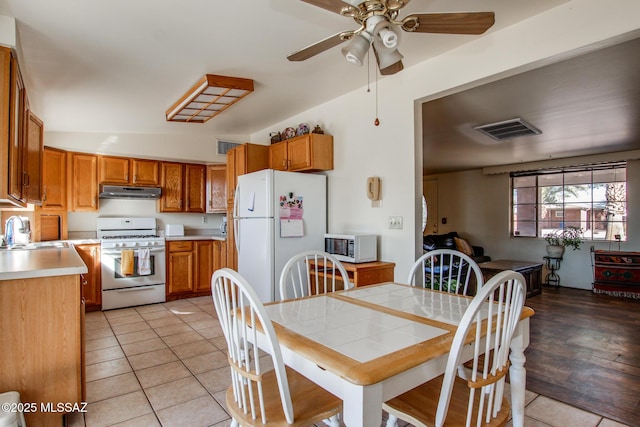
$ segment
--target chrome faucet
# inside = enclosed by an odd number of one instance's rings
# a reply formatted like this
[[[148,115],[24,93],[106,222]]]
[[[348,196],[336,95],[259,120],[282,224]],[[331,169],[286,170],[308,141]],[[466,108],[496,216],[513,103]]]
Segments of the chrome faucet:
[[[20,226],[17,230],[17,232],[24,234],[30,233],[30,227],[25,226],[25,224],[21,217],[15,215],[8,218],[5,223],[5,227],[4,232],[6,245],[10,247],[15,246],[15,233],[16,231],[14,223],[16,219],[20,222]]]

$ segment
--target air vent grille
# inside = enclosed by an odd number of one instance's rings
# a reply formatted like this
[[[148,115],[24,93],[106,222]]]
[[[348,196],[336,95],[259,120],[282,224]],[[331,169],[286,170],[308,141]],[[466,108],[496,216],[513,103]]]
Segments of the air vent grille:
[[[507,140],[518,137],[525,136],[537,135],[543,132],[521,118],[516,118],[508,120],[474,127],[477,130],[487,135],[496,140],[501,141]]]
[[[220,155],[226,155],[227,152],[231,149],[237,146],[242,145],[240,143],[227,141],[218,140],[217,143],[217,154]]]

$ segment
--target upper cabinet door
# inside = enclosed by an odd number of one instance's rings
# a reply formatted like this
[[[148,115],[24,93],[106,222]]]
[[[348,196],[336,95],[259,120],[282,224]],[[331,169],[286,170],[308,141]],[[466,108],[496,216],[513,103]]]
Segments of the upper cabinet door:
[[[11,60],[11,79],[9,123],[9,192],[12,197],[20,201],[24,201],[23,194],[23,159],[25,127],[26,107],[26,94],[17,59],[12,55]]]
[[[124,185],[129,184],[129,159],[127,158],[106,156],[100,156],[100,183],[117,184],[122,184]]]
[[[162,195],[159,201],[159,212],[182,212],[183,208],[183,163],[162,162],[160,172],[160,184],[162,188]]]
[[[43,163],[42,167],[43,179],[43,198],[42,209],[66,210],[67,206],[67,174],[66,170],[67,164],[67,153],[66,151],[45,147],[43,150]]]
[[[98,211],[99,207],[98,202],[98,156],[89,154],[77,153],[69,153],[69,167],[67,168],[70,185],[70,197],[71,205],[70,207],[72,211]]]
[[[133,159],[131,161],[131,183],[135,185],[146,186],[155,186],[159,185],[159,162],[155,160]]]
[[[23,199],[28,203],[42,204],[42,190],[43,144],[43,122],[29,111],[28,117],[25,142],[25,146],[23,152]]]
[[[206,165],[189,164],[185,164],[185,171],[184,192],[186,199],[185,211],[187,212],[206,213]]]
[[[207,202],[207,213],[225,213],[227,204],[226,185],[226,169],[225,165],[209,165],[207,168],[207,188],[206,192]]]

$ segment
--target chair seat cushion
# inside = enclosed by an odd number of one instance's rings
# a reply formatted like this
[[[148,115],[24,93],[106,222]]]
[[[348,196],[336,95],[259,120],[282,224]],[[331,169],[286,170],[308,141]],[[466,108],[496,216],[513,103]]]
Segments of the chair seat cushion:
[[[243,426],[307,426],[312,425],[339,413],[342,411],[342,401],[324,389],[320,387],[292,369],[285,366],[294,413],[294,424],[288,424],[283,411],[275,371],[271,370],[263,375],[263,389],[267,423],[263,425],[258,407],[257,390],[253,389],[256,400],[257,419],[252,419],[250,410],[246,415],[235,401],[233,386],[229,387],[226,394],[226,401],[227,409],[235,420]]]
[[[434,426],[437,407],[444,374],[432,380],[388,401],[383,404],[383,409],[401,419],[419,427]],[[444,426],[462,426],[466,425],[466,419],[469,395],[469,390],[466,380],[458,377],[455,381],[449,408]],[[481,422],[483,427],[503,426],[507,422],[510,412],[510,403],[503,397],[501,410],[496,418],[492,419],[490,423]],[[477,403],[480,397],[481,390],[476,390],[474,408],[478,407]],[[470,425],[476,426],[477,413],[475,409]]]

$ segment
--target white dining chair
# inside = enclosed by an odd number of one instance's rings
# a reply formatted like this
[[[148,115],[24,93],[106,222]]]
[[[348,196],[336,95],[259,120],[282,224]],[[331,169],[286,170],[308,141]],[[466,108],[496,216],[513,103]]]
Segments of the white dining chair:
[[[284,366],[280,348],[274,327],[256,293],[240,274],[228,268],[216,270],[212,277],[212,296],[217,315],[227,343],[228,356],[231,372],[232,384],[226,392],[226,406],[232,417],[232,426],[312,425],[334,416],[342,411],[342,401],[295,371]],[[259,329],[264,336],[273,367],[266,368],[269,364],[261,361],[257,344]]]
[[[309,250],[295,255],[285,264],[280,277],[279,288],[281,300],[296,298],[317,294],[322,294],[343,289],[349,289],[353,287],[346,270],[339,260],[332,255],[322,251]]]
[[[484,281],[481,269],[473,259],[464,253],[450,249],[438,249],[427,252],[418,258],[411,268],[407,279],[407,283],[415,286],[446,292],[468,295],[470,291],[473,293],[482,286]]]
[[[504,425],[507,421],[509,414],[509,402],[504,396],[504,388],[505,376],[509,369],[510,344],[516,327],[520,319],[525,299],[525,278],[519,273],[508,270],[499,273],[488,281],[477,293],[462,318],[454,336],[444,374],[388,401],[383,404],[383,409],[395,417],[400,418],[416,426],[442,427],[446,423],[453,426],[468,426],[473,425],[488,427]],[[473,340],[473,357],[470,361],[471,373],[467,379],[461,378],[457,373],[464,349]],[[387,427],[394,425],[388,422]]]

